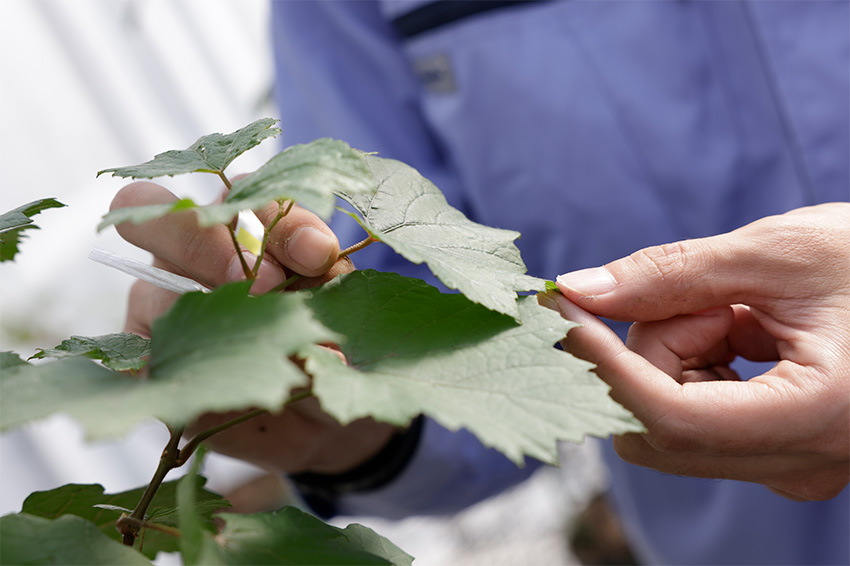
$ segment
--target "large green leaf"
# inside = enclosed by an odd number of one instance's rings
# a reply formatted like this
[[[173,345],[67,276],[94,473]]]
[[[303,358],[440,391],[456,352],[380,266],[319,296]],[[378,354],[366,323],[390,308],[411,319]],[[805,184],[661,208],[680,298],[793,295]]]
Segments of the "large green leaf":
[[[315,292],[310,302],[321,322],[348,338],[340,345],[350,367],[343,366],[338,357],[316,348],[308,348],[306,369],[315,377],[313,389],[324,409],[344,423],[369,415],[386,422],[403,425],[422,412],[450,429],[467,428],[485,444],[496,448],[520,464],[525,454],[554,464],[557,439],[579,441],[587,434],[598,436],[642,430],[641,423],[608,396],[609,387],[591,372],[592,365],[552,346],[574,325],[550,310],[537,305],[535,297],[523,297],[519,302],[520,325],[511,317],[487,309],[458,294],[443,294],[421,281],[387,273],[364,271],[343,275]]]
[[[116,542],[105,535],[92,523],[79,517],[68,515],[52,520],[21,513],[9,515],[0,518],[0,563],[7,565],[79,565],[83,566],[152,565],[145,557],[131,548]]]
[[[148,378],[140,379],[113,372],[84,358],[76,357],[39,365],[21,364],[11,357],[0,381],[0,424],[4,430],[58,412],[69,414],[81,423],[90,439],[121,436],[145,418],[156,417],[174,426],[182,425],[206,412],[235,410],[254,407],[276,410],[283,405],[293,387],[305,385],[308,377],[287,358],[306,344],[332,342],[340,337],[314,321],[301,293],[273,294],[254,297],[248,295],[249,282],[225,285],[210,293],[190,293],[180,298],[168,313],[154,323]]]
[[[98,172],[98,176],[105,173],[111,173],[117,177],[150,178],[196,172],[221,173],[237,157],[269,137],[274,137],[280,133],[280,128],[273,127],[277,120],[269,118],[265,118],[256,121],[236,131],[226,135],[215,133],[203,136],[188,148],[183,150],[172,150],[156,155],[152,160],[138,165],[106,169]]]
[[[362,525],[352,524],[343,529],[331,526],[312,516],[293,507],[287,507],[274,512],[243,515],[224,513],[217,515],[226,524],[217,536],[205,534],[194,563],[203,565],[228,564],[321,566],[326,565],[411,565],[413,559],[385,538]]]
[[[180,545],[184,564],[188,566],[225,564],[278,565],[284,564],[299,565],[410,565],[413,559],[387,540],[361,525],[350,525],[344,529],[333,527],[291,506],[275,512],[249,515],[223,514],[218,515],[227,525],[215,536],[202,528],[201,517],[197,514],[198,472],[203,455],[201,450],[188,473],[180,480],[177,490],[181,536]]]
[[[21,512],[49,519],[55,519],[63,515],[75,515],[93,523],[108,537],[121,543],[121,536],[114,526],[122,512],[132,510],[141,498],[144,488],[140,488],[113,494],[105,494],[103,486],[96,484],[69,484],[52,490],[32,493],[24,502]],[[202,488],[206,479],[198,476],[192,497],[193,514],[198,518],[198,529],[209,532],[215,532],[213,512],[231,505],[218,495]],[[162,483],[148,508],[146,519],[162,525],[177,527],[177,481]],[[142,553],[152,559],[160,552],[176,552],[179,548],[178,539],[172,535],[146,528],[143,533]]]
[[[526,275],[526,268],[514,243],[519,236],[518,232],[493,228],[473,222],[456,209],[450,206],[441,192],[413,168],[398,161],[368,155],[367,161],[379,190],[373,195],[340,192],[339,196],[350,203],[361,216],[364,226],[377,239],[385,243],[413,263],[426,263],[434,274],[449,288],[459,290],[472,300],[494,310],[516,317],[518,313],[516,302],[517,292],[545,290],[545,281]]]
[[[49,357],[60,358],[82,356],[102,361],[106,367],[117,371],[140,370],[146,363],[146,357],[150,355],[150,340],[131,333],[114,333],[107,335],[92,337],[73,336],[69,339],[63,341],[53,349],[39,349],[31,358],[40,359]]]
[[[0,261],[12,260],[18,252],[18,246],[25,230],[38,229],[31,217],[45,209],[62,207],[67,206],[52,198],[47,198],[28,203],[17,208],[0,215]]]

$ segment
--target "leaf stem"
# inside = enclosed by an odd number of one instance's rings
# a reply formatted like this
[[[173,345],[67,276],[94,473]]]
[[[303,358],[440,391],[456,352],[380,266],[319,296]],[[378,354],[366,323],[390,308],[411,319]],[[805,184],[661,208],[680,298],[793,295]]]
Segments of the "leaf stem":
[[[295,282],[303,278],[303,276],[299,274],[295,274],[293,275],[268,292],[271,293],[280,292],[286,289],[290,285]]]
[[[242,269],[246,279],[250,280],[254,280],[254,275],[251,269],[248,265],[245,258],[240,246],[236,238],[236,234],[234,228],[228,224],[228,228],[234,248],[235,248],[239,258]]]
[[[159,464],[150,483],[145,490],[138,504],[129,516],[130,519],[144,521],[145,514],[158,489],[171,469],[177,467],[176,462],[180,452],[178,446],[184,428],[180,427],[172,430],[169,440],[161,456]],[[125,521],[124,528],[118,528],[123,536],[123,545],[133,546],[140,527]]]
[[[370,235],[365,239],[351,246],[340,252],[338,256],[339,259],[346,257],[351,254],[361,250],[373,243],[379,241]]]
[[[229,192],[232,188],[232,184],[225,174],[224,175],[224,171],[217,171],[217,173],[220,178],[224,183]]]
[[[256,409],[216,426],[197,433],[193,438],[189,440],[179,452],[177,459],[177,466],[184,465],[202,442],[215,434],[242,423],[246,421],[268,412],[266,409]]]
[[[288,201],[288,205],[284,210],[284,205],[287,201],[282,201],[278,203],[279,207],[278,213],[269,225],[265,228],[264,233],[263,240],[261,244],[260,252],[252,269],[253,276],[256,278],[269,241],[271,231],[281,219],[288,215],[294,205],[294,201]]]

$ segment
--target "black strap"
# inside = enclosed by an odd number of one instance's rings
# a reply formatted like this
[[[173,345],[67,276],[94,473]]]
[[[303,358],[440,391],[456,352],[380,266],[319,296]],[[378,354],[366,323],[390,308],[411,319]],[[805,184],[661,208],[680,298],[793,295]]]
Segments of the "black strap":
[[[417,35],[471,16],[477,15],[497,9],[526,5],[540,4],[551,0],[439,0],[424,5],[406,14],[394,19],[392,23],[400,37],[404,39],[409,39]]]
[[[317,515],[325,519],[332,517],[337,513],[336,501],[341,495],[375,490],[387,484],[397,477],[407,465],[415,452],[420,440],[424,419],[421,415],[415,419],[407,429],[397,432],[383,448],[369,460],[349,471],[338,474],[323,474],[308,472],[291,475],[290,479],[305,501]]]

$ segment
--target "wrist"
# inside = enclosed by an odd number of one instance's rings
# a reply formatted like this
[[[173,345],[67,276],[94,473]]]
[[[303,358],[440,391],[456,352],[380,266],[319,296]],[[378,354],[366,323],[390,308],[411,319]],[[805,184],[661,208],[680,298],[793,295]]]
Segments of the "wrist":
[[[414,454],[419,443],[424,419],[420,416],[413,420],[407,429],[398,429],[380,449],[370,458],[348,470],[335,473],[307,472],[289,475],[290,479],[305,501],[320,517],[327,518],[336,514],[336,503],[339,498],[347,494],[374,491],[392,482],[405,468]]]

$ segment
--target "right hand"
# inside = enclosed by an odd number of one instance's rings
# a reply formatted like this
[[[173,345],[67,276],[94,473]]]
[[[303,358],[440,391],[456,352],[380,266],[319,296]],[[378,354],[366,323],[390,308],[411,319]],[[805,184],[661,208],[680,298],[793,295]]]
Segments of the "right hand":
[[[344,427],[322,411],[317,400],[312,397],[292,404],[279,413],[263,415],[213,436],[206,442],[213,450],[279,472],[300,472],[339,473],[352,468],[367,460],[383,447],[395,431],[393,426],[363,418]],[[154,266],[194,279],[209,287],[246,279],[226,226],[218,225],[203,229],[198,227],[194,213],[188,211],[169,215],[141,224],[124,223],[115,227],[125,240],[152,253]],[[292,285],[292,290],[315,286],[353,269],[347,257],[338,261],[339,245],[336,236],[319,217],[296,205],[272,230],[265,256],[251,291],[258,294],[269,291],[296,272],[305,277]],[[179,295],[138,280],[131,289],[125,331],[150,338],[152,323],[175,302]],[[123,187],[112,201],[111,209],[173,202],[178,198],[161,185],[140,180]],[[192,434],[234,418],[238,413],[204,415],[186,429],[186,434]],[[267,225],[277,213],[278,205],[274,203],[255,213]]]

